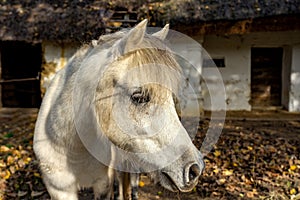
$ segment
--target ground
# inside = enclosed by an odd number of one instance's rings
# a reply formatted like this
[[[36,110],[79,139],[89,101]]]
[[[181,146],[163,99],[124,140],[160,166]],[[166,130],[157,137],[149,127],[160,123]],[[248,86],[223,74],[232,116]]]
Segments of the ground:
[[[151,183],[149,179],[143,175],[139,190],[141,200],[163,199],[180,199],[184,200],[213,199],[268,199],[272,200],[291,199],[300,199],[300,114],[290,114],[282,111],[278,112],[274,111],[263,112],[228,112],[222,134],[211,152],[205,158],[206,168],[197,185],[192,192],[185,194],[169,192]],[[32,149],[32,141],[34,126],[38,109],[1,109],[0,115],[0,199],[50,199],[42,180]],[[194,141],[197,147],[200,147],[210,122],[208,113],[204,119],[199,122],[198,133]],[[80,191],[80,200],[93,199],[90,190]]]

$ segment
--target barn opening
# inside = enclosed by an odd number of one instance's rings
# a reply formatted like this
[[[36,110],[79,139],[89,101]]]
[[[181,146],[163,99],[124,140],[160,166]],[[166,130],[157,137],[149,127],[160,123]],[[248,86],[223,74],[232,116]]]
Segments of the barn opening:
[[[42,49],[41,44],[34,44],[23,42],[17,42],[8,41],[0,43],[1,63],[1,77],[0,81],[1,85],[1,101],[3,107],[13,107],[35,108],[39,107],[41,102],[40,83],[39,79],[41,70],[42,62]]]
[[[251,48],[251,104],[253,109],[270,108],[274,108],[281,107],[282,103],[281,101],[282,95],[282,66],[283,52],[283,48]]]

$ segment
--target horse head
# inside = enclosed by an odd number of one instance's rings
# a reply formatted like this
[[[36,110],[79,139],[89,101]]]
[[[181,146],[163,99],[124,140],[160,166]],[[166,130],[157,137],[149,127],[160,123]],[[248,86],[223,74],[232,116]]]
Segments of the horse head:
[[[168,25],[160,31],[153,34],[146,33],[147,20],[144,20],[134,28],[113,39],[109,55],[113,57],[113,61],[105,69],[97,86],[95,97],[95,110],[98,124],[102,132],[116,149],[123,152],[117,159],[123,159],[122,163],[126,163],[126,170],[130,171],[132,168],[134,172],[150,172],[154,178],[160,182],[162,186],[172,191],[181,191],[186,192],[191,190],[197,183],[204,166],[202,155],[193,144],[187,132],[180,121],[175,108],[174,100],[182,83],[182,71],[171,50],[169,50],[164,41],[168,33],[169,27]],[[98,45],[94,45],[96,49]]]

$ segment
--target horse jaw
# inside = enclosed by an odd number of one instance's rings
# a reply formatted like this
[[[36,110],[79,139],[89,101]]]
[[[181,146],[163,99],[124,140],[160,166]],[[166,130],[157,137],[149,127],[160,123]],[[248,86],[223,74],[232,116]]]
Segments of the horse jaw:
[[[166,24],[163,29],[157,32],[152,34],[152,36],[156,37],[162,40],[162,41],[165,40],[166,36],[167,37],[169,30],[169,24]]]

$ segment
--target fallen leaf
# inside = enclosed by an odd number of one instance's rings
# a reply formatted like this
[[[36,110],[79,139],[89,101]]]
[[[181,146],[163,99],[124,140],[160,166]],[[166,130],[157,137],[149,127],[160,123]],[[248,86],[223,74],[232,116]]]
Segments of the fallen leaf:
[[[221,151],[216,150],[213,154],[216,156],[214,157],[219,157],[221,155]]]
[[[26,191],[18,191],[18,197],[22,197],[26,195],[28,192]]]
[[[5,172],[3,178],[4,179],[6,180],[10,178],[11,174],[9,170],[5,170]]]
[[[10,148],[6,146],[2,145],[0,148],[1,153],[2,152],[6,152],[10,151]]]
[[[226,179],[222,178],[222,179],[217,180],[218,184],[222,185],[223,184],[226,182]]]
[[[14,164],[15,160],[13,156],[8,156],[7,159],[7,161],[6,161],[8,165],[10,165]]]
[[[6,167],[6,163],[2,160],[0,160],[0,168],[5,168]]]
[[[45,192],[43,191],[39,191],[41,192],[36,191],[32,191],[31,193],[31,197],[36,197],[41,195]]]
[[[223,173],[222,171],[223,175],[227,176],[231,176],[233,174],[233,170],[226,170],[228,169],[224,170]]]
[[[239,166],[238,165],[238,164],[234,162],[232,165],[235,167]]]
[[[291,195],[291,200],[300,200],[300,193],[296,195]]]
[[[294,188],[293,187],[290,191],[291,196],[292,195],[296,194],[296,189]]]
[[[295,165],[291,165],[290,167],[290,171],[291,170],[293,171],[297,169],[297,166]]]
[[[31,160],[31,158],[29,157],[25,157],[23,160],[25,164],[28,164]]]

